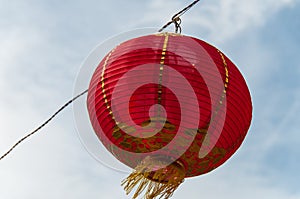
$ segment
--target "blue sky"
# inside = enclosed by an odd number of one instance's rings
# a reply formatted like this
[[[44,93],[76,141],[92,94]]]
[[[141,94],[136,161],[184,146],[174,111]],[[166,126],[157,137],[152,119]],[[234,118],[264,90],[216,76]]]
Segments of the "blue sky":
[[[214,44],[233,60],[245,76],[253,98],[253,118],[252,125],[244,143],[235,155],[221,167],[206,175],[188,179],[174,194],[173,199],[189,198],[232,199],[244,198],[300,199],[300,191],[298,187],[300,176],[298,169],[300,165],[300,135],[298,134],[300,105],[300,66],[299,62],[300,24],[300,2],[295,0],[236,1],[232,0],[221,1],[213,0],[203,1],[183,16],[183,34],[192,35]],[[191,2],[186,0],[165,0],[129,1],[113,0],[109,1],[81,0],[74,1],[16,0],[0,0],[0,117],[1,121],[0,132],[0,153],[5,151],[18,139],[47,119],[57,108],[73,96],[74,83],[81,64],[95,46],[113,35],[136,28],[153,27],[161,27],[174,13]],[[120,180],[128,175],[105,167],[91,157],[80,142],[74,125],[72,108],[68,108],[43,130],[19,147],[8,157],[0,163],[0,198],[11,199],[60,198],[102,198],[107,199],[128,198],[120,186]]]

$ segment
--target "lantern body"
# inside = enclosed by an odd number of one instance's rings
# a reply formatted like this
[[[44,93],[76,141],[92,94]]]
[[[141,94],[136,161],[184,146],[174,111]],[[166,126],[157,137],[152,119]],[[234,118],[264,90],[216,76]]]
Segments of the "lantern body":
[[[195,38],[176,34],[164,33],[165,34],[150,35],[132,39],[121,44],[111,51],[99,64],[94,73],[90,83],[87,104],[91,123],[98,137],[107,149],[119,160],[130,167],[135,168],[148,156],[167,160],[166,166],[175,161],[184,168],[184,177],[191,177],[206,173],[218,167],[234,154],[244,139],[250,125],[252,114],[252,105],[249,91],[243,77],[235,65],[219,50],[203,41]]]

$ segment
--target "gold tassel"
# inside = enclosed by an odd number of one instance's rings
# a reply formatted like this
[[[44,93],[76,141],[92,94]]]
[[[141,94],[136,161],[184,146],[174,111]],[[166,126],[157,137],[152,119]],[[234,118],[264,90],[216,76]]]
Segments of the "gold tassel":
[[[184,180],[185,174],[185,170],[183,165],[178,161],[174,162],[166,167],[164,162],[150,157],[146,157],[135,169],[126,179],[122,181],[122,185],[127,195],[133,190],[133,188],[137,186],[136,190],[132,198],[135,199],[144,192],[145,192],[143,199],[154,199],[158,197],[162,199],[167,199],[171,197],[174,192]],[[156,170],[155,168],[161,168]]]

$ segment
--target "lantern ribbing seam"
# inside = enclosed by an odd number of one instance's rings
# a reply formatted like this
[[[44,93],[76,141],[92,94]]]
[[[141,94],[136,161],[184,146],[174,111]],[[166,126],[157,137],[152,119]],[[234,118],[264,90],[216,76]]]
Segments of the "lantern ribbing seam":
[[[168,33],[165,33],[164,36],[165,36],[163,45],[161,57],[160,62],[159,74],[158,87],[158,104],[160,104],[161,106],[162,94],[162,83],[163,73],[165,61],[167,48],[169,37]],[[158,116],[160,116],[160,107],[158,110]]]
[[[212,116],[210,121],[208,125],[210,125],[215,118],[218,112],[223,104],[224,100],[226,96],[227,91],[229,82],[229,72],[227,63],[225,58],[221,51],[217,50],[217,51],[219,54],[222,60],[225,72],[225,75],[224,88],[222,92],[222,94],[219,100],[218,105],[215,110],[213,114],[212,112]]]
[[[109,104],[106,93],[105,87],[104,76],[107,64],[108,64],[108,60],[109,60],[112,54],[116,49],[115,47],[108,55],[105,60],[105,62],[104,62],[102,71],[101,76],[101,85],[103,97],[106,107],[109,112],[109,116],[110,114],[112,118],[112,120],[114,120],[117,125],[118,123],[115,119],[115,115],[114,117],[113,112],[110,105]]]

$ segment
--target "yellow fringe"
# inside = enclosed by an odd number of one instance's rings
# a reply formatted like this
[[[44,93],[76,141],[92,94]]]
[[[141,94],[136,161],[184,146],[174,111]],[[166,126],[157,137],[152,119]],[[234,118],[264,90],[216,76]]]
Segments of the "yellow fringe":
[[[161,161],[148,157],[141,163],[135,169],[126,179],[122,181],[122,185],[127,195],[132,191],[134,187],[137,187],[132,199],[135,199],[144,192],[145,192],[143,199],[155,199],[157,196],[161,199],[167,199],[171,197],[174,192],[184,180],[185,175],[185,171],[183,166],[179,162],[175,162],[170,165],[160,168],[165,165]],[[158,167],[161,169],[156,170],[154,169]]]

